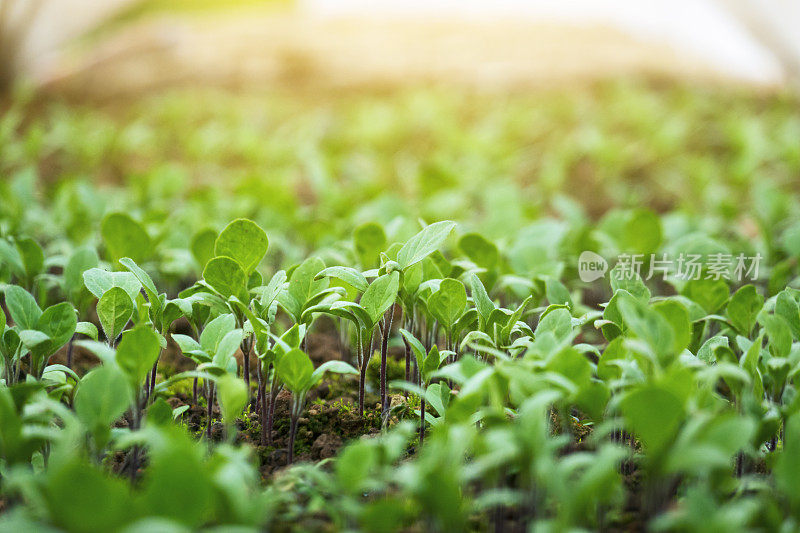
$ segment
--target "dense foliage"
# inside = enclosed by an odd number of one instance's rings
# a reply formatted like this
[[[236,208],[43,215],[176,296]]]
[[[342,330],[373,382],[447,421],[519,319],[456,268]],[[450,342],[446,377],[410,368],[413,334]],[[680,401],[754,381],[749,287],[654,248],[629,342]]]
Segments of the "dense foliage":
[[[333,530],[578,530],[793,531],[800,528],[800,292],[798,288],[800,151],[798,103],[789,96],[724,93],[721,89],[657,88],[618,83],[577,91],[494,97],[425,91],[310,102],[276,94],[251,96],[180,92],[100,110],[75,104],[43,104],[20,94],[0,120],[0,248],[2,384],[0,394],[0,530],[185,531],[206,528]],[[579,258],[586,250],[611,263],[594,281],[581,281]],[[658,258],[703,257],[692,280],[671,266],[658,271]],[[736,273],[736,257],[759,258],[759,268]],[[639,274],[624,268],[631,256],[641,259]]]

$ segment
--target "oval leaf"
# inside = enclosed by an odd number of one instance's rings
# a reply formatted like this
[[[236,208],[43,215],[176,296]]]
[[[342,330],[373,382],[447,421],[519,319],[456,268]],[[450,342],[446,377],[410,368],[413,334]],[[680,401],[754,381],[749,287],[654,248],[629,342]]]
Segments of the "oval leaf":
[[[253,272],[266,254],[268,247],[268,239],[266,233],[253,221],[241,218],[233,221],[225,227],[215,241],[214,252],[216,256],[228,257],[236,261],[248,276]]]

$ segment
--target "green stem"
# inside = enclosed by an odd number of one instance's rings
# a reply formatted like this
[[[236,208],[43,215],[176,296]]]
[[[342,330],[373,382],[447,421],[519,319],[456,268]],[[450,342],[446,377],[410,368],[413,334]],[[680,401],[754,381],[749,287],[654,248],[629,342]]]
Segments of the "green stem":
[[[425,423],[426,405],[426,401],[423,393],[420,399],[420,415],[419,438],[419,443],[421,447],[423,443],[425,436]]]
[[[212,416],[213,414],[214,390],[213,384],[209,382],[208,384],[207,407],[207,422],[206,435],[209,440],[211,439]]]

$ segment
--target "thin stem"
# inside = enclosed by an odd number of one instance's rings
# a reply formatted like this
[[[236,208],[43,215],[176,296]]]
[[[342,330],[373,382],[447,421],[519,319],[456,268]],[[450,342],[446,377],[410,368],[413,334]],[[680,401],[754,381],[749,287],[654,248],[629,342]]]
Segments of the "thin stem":
[[[404,336],[403,338],[405,354],[405,376],[404,378],[406,382],[411,382],[411,350],[410,345]],[[404,390],[404,398],[407,399],[408,397],[408,391]],[[412,328],[411,324],[406,324],[406,329],[411,330]]]
[[[366,375],[366,366],[364,363],[364,355],[362,333],[360,325],[356,325],[357,333],[357,361],[360,373],[359,383],[358,406],[359,416],[363,418],[364,412],[364,399]]]
[[[276,387],[274,371],[272,378],[270,381],[270,389],[267,424],[267,440],[268,444],[272,444],[272,437],[274,421],[274,414],[277,401],[277,397],[279,393],[279,387]]]
[[[263,413],[261,410],[262,396],[264,387],[263,382],[260,361],[258,362],[256,375],[257,379],[257,392],[255,404],[255,410],[259,415],[260,418],[263,422]]]
[[[368,353],[362,355],[362,359],[360,367],[360,378],[359,401],[359,414],[363,419],[364,411],[365,392],[366,380],[366,376],[370,359],[372,355],[374,347],[374,330],[370,333]]]
[[[252,343],[251,341],[252,337],[248,337],[242,341],[241,345],[241,349],[243,354],[243,376],[246,386],[247,394],[249,403],[250,395],[250,355]]]
[[[260,371],[259,374],[259,400],[258,404],[259,408],[260,434],[260,441],[262,446],[266,446],[268,444],[267,425],[267,421],[268,413],[266,383],[267,379],[267,375],[263,375],[263,378]]]
[[[211,439],[212,416],[213,412],[214,392],[214,387],[212,383],[208,383],[207,412],[207,422],[206,435],[209,440]]]
[[[388,398],[386,389],[387,373],[388,344],[392,323],[395,306],[393,302],[388,311],[388,319],[384,316],[381,349],[380,383],[380,391],[382,414],[384,414],[388,408]]]
[[[139,430],[141,423],[141,390],[137,390],[135,396],[132,414],[132,430]],[[139,455],[139,448],[136,444],[131,451],[131,463],[130,478],[132,482],[135,481],[138,469]]]
[[[154,391],[156,383],[156,379],[158,367],[158,360],[157,358],[151,371],[149,383],[149,388],[147,392],[146,403],[149,402]]]
[[[71,338],[68,345],[66,361],[66,366],[72,370],[73,351],[74,347],[74,342],[76,338],[77,332]]]
[[[14,375],[12,383],[17,384],[19,380],[21,369],[21,355],[22,343],[20,343],[17,348],[15,357],[14,370]]]
[[[44,371],[47,366],[49,362],[49,357],[40,360],[36,369],[33,373],[37,380],[41,380],[43,376]]]
[[[423,443],[425,436],[425,424],[426,404],[426,400],[423,394],[420,399],[420,415],[419,438],[419,443],[421,447]]]

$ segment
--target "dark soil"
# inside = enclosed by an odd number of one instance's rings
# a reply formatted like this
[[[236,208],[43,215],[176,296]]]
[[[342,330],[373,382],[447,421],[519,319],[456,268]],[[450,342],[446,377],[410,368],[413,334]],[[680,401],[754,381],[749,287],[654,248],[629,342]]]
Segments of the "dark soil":
[[[90,351],[74,343],[72,353],[72,363],[71,368],[81,377],[100,364],[100,360]],[[67,345],[50,358],[49,363],[51,365],[56,364],[67,365],[67,356],[69,345]]]
[[[329,375],[319,386],[309,392],[304,412],[299,421],[295,444],[295,462],[323,460],[332,457],[350,440],[380,433],[381,418],[378,406],[379,398],[373,391],[377,390],[377,368],[371,366],[366,401],[367,408],[363,419],[357,415],[357,399],[358,381],[356,376]],[[275,408],[272,441],[266,446],[261,444],[261,423],[259,413],[254,409],[255,400],[236,424],[237,432],[236,441],[250,444],[254,447],[263,477],[267,478],[287,464],[291,393],[283,389],[277,396]],[[166,400],[173,409],[186,405],[191,406],[179,418],[197,438],[204,438],[207,427],[207,405],[201,389],[197,405],[193,405],[191,382],[187,381]],[[349,359],[349,353],[343,358],[337,337],[331,334],[317,333],[311,337],[307,348],[316,367],[328,360]],[[191,369],[195,365],[171,344],[162,355],[159,366],[159,380],[177,372]],[[218,406],[214,404],[212,412],[211,441],[224,441],[225,435]],[[403,361],[397,360],[390,366],[395,377],[402,377]],[[251,374],[257,370],[256,357],[251,357]],[[235,354],[241,366],[243,359],[242,352]],[[253,377],[251,386],[256,387],[256,381]]]

